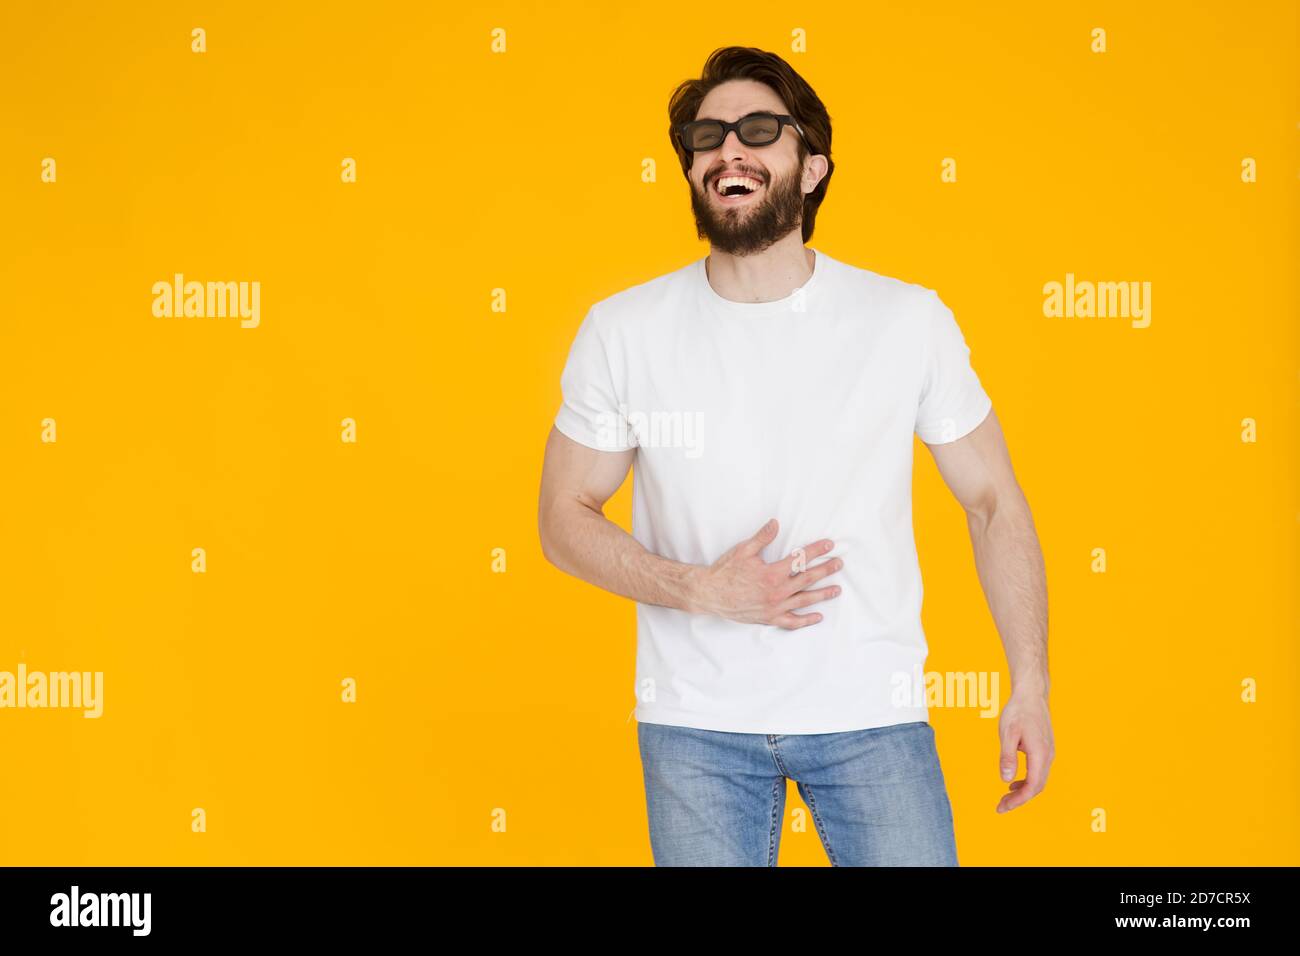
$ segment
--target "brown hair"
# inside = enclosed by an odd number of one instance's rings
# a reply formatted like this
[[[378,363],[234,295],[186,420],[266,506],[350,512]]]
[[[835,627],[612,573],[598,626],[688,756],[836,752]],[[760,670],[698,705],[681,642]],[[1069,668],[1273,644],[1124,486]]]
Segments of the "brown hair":
[[[808,155],[819,154],[826,156],[828,168],[815,190],[804,197],[802,224],[803,242],[808,242],[812,235],[818,209],[825,196],[834,167],[831,157],[831,120],[823,103],[806,81],[781,56],[751,47],[730,46],[717,49],[706,60],[700,78],[683,81],[674,91],[669,102],[670,138],[688,181],[693,158],[681,145],[672,131],[678,124],[695,120],[703,98],[715,87],[730,80],[747,79],[764,83],[775,91],[802,128],[805,136],[797,136],[800,164]]]

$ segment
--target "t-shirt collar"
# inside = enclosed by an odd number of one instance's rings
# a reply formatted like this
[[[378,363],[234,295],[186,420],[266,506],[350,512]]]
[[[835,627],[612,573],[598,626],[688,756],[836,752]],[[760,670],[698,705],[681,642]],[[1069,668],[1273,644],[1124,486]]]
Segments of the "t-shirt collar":
[[[828,265],[828,257],[812,247],[808,247],[814,254],[813,270],[808,280],[801,286],[783,298],[766,302],[747,303],[727,299],[714,290],[709,282],[705,266],[705,258],[698,259],[695,265],[696,282],[702,297],[708,306],[720,312],[741,317],[750,316],[754,317],[787,314],[797,315],[806,310],[810,295],[819,285]],[[803,308],[798,307],[802,300]]]

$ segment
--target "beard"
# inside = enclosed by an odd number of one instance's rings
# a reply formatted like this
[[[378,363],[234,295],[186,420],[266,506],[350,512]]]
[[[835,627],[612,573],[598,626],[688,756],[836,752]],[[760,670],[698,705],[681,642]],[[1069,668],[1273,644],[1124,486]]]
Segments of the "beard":
[[[764,185],[765,196],[760,202],[725,208],[712,203],[707,195],[691,180],[691,199],[698,237],[707,240],[713,248],[730,255],[743,256],[761,252],[802,224],[804,197],[797,174],[781,178],[770,178]],[[714,191],[711,182],[704,190]]]

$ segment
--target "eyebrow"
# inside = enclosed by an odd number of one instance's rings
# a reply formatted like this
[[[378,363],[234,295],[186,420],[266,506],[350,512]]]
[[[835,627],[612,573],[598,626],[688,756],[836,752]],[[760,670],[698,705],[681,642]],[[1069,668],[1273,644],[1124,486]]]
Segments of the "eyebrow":
[[[742,119],[747,116],[761,113],[766,114],[776,114],[777,110],[773,108],[756,108],[748,111],[739,115],[736,120]],[[735,122],[720,119],[722,117],[710,116],[698,116],[695,121],[712,120],[717,120],[725,122]]]

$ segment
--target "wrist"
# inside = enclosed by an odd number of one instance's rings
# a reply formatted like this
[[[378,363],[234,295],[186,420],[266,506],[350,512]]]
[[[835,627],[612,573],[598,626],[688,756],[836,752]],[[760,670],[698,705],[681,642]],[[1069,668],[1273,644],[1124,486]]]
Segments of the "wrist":
[[[1048,701],[1050,691],[1050,683],[1045,677],[1037,678],[1014,679],[1011,694],[1012,699],[1037,700]]]
[[[711,613],[707,597],[708,593],[707,578],[709,567],[697,565],[686,565],[682,580],[683,584],[683,611],[694,614],[706,614]]]

